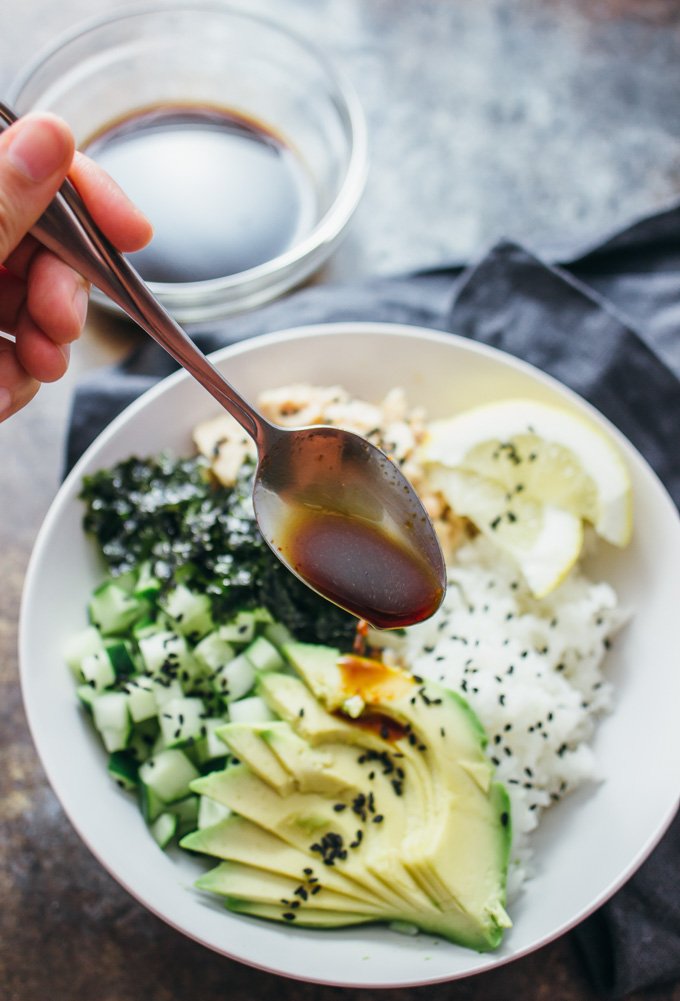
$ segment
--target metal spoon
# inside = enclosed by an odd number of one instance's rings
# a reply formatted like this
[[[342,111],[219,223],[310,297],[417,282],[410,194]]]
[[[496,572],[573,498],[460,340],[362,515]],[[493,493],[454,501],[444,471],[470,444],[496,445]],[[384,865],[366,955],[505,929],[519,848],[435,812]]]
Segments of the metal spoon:
[[[399,469],[380,450],[359,436],[334,427],[282,428],[267,421],[225,379],[161,305],[132,266],[99,230],[74,186],[68,180],[30,232],[35,238],[107,295],[211,393],[255,441],[259,458],[253,489],[254,511],[262,534],[278,558],[305,583],[336,604],[379,628],[403,626],[425,619],[437,609],[445,592],[445,565],[432,524],[416,494]],[[0,102],[0,128],[7,129],[18,117]]]

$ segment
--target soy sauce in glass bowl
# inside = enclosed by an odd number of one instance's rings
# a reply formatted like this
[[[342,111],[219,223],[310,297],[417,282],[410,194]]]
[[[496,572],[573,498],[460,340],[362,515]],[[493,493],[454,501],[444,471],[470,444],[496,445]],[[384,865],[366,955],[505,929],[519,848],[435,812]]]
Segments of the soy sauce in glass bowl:
[[[227,145],[233,153],[239,136],[252,155],[270,151],[280,193],[293,203],[272,228],[260,233],[251,252],[240,260],[228,256],[223,275],[195,279],[182,276],[219,271],[220,255],[195,251],[186,238],[171,269],[166,254],[154,266],[161,278],[148,280],[152,291],[178,322],[185,324],[209,322],[257,306],[285,293],[317,271],[341,242],[363,192],[367,170],[367,141],[364,114],[354,90],[326,53],[274,20],[206,0],[169,2],[132,8],[82,24],[50,44],[11,85],[6,99],[19,115],[36,108],[61,114],[73,129],[78,146],[94,151],[94,142],[101,143],[99,154],[124,150],[121,129],[130,129],[128,140],[138,146],[153,134],[147,114],[158,114],[167,141],[178,146],[190,123],[182,115],[189,112],[198,145],[208,141],[223,152],[210,154],[223,163]],[[234,207],[215,211],[211,226],[222,227],[226,246],[230,242],[229,233],[243,234],[244,224],[229,218]],[[167,220],[150,213],[157,230],[156,250],[160,250],[162,232]],[[272,197],[266,191],[258,209],[264,216],[271,209]],[[200,269],[185,271],[194,254],[194,265],[204,256]],[[111,306],[104,296],[94,295],[98,304]],[[171,170],[185,177],[176,161]],[[203,161],[194,177],[207,167]],[[135,196],[132,184],[123,184]]]
[[[152,222],[155,234],[149,246],[129,257],[146,282],[173,283],[209,281],[261,266],[288,250],[301,236],[311,231],[317,209],[312,180],[299,156],[267,126],[223,107],[185,104],[155,106],[138,111],[104,127],[81,146],[83,150],[107,170]]]

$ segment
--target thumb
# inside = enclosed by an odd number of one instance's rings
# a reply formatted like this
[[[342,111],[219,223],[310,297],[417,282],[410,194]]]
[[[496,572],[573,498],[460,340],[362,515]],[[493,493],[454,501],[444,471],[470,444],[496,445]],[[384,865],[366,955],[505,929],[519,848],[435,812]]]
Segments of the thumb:
[[[74,151],[74,139],[66,123],[54,115],[43,113],[31,113],[20,119],[0,136],[0,262],[4,262],[44,211],[63,181],[71,165]]]

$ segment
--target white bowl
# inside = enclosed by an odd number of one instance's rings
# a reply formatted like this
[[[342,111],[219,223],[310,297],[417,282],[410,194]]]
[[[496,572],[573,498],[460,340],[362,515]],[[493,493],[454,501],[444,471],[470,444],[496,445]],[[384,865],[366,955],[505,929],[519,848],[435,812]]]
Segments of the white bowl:
[[[615,708],[599,726],[594,746],[603,779],[549,810],[535,838],[537,872],[512,910],[514,924],[497,953],[480,955],[426,935],[410,938],[379,927],[317,932],[271,924],[232,914],[191,889],[201,863],[187,855],[161,853],[149,835],[134,802],[116,788],[106,775],[104,754],[78,707],[72,679],[59,654],[67,637],[85,624],[85,601],[103,571],[93,546],[83,535],[78,490],[83,475],[133,454],[150,454],[166,448],[189,453],[191,425],[215,411],[213,400],[183,372],[172,376],[129,407],[92,445],[63,485],[41,529],[27,575],[20,627],[21,679],[31,730],[50,782],[80,836],[105,867],[140,902],[175,928],[221,954],[282,975],[341,986],[404,986],[451,980],[494,968],[535,949],[569,929],[609,897],[632,874],[656,844],[676,811],[680,754],[680,729],[677,725],[680,679],[677,667],[677,618],[679,605],[680,523],[672,502],[646,463],[630,444],[588,405],[539,371],[498,352],[457,337],[409,327],[354,323],[305,328],[266,336],[223,349],[214,356],[218,367],[252,399],[263,388],[298,380],[343,384],[362,398],[377,399],[393,386],[403,386],[411,403],[425,405],[431,417],[441,417],[476,403],[515,394],[557,401],[604,424],[620,445],[634,481],[637,530],[627,551],[604,548],[588,569],[611,581],[634,616],[609,656],[606,671],[616,687]]]

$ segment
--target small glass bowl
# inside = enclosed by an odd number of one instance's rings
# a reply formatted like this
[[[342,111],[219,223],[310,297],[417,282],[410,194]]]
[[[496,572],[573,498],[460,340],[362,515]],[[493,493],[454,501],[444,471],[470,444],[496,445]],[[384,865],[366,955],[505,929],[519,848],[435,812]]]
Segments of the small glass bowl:
[[[194,105],[220,106],[264,125],[297,155],[312,184],[316,207],[315,218],[286,251],[262,264],[234,274],[209,280],[180,283],[149,283],[152,290],[180,323],[202,322],[250,308],[277,297],[316,271],[338,244],[363,192],[367,167],[366,125],[358,99],[324,54],[286,28],[264,18],[220,4],[184,2],[128,9],[117,15],[85,23],[41,53],[11,87],[10,101],[19,115],[36,108],[56,112],[69,123],[80,146],[111,123],[152,105]],[[98,294],[98,302],[111,306],[109,300]]]

